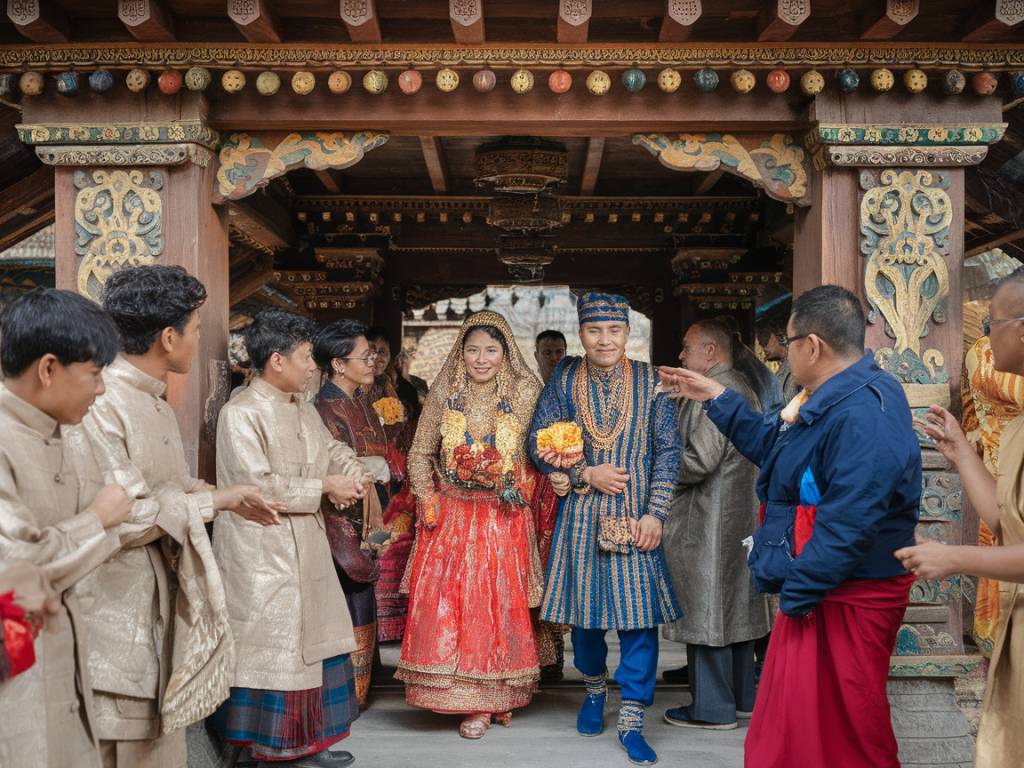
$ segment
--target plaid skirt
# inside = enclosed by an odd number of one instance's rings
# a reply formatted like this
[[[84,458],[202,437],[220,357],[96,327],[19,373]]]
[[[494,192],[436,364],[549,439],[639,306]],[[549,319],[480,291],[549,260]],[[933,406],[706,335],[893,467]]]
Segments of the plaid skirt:
[[[213,729],[228,743],[251,747],[255,758],[262,760],[289,760],[320,752],[347,736],[351,724],[359,715],[352,662],[346,653],[323,661],[323,685],[317,688],[286,692],[236,687],[232,687],[230,696],[212,716]]]

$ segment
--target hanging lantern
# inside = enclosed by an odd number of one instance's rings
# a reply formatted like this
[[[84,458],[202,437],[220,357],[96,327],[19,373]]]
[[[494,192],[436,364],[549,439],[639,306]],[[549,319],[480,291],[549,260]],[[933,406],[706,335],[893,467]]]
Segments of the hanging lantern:
[[[183,76],[180,71],[168,69],[161,72],[157,79],[157,84],[160,91],[166,95],[173,95],[179,92],[183,84]]]
[[[513,73],[510,83],[512,88],[516,93],[523,94],[527,93],[532,90],[534,83],[534,76],[528,69],[520,68]]]
[[[492,91],[496,84],[496,76],[493,70],[489,68],[485,68],[474,73],[472,80],[474,88],[479,92],[483,93]]]
[[[801,77],[800,84],[801,89],[804,94],[810,96],[815,96],[819,94],[824,90],[826,83],[823,75],[816,70],[810,70]]]
[[[887,92],[892,89],[895,83],[895,78],[891,70],[884,68],[879,68],[872,71],[870,78],[870,82],[873,89],[877,92],[882,93]]]
[[[966,86],[966,78],[963,73],[955,69],[951,69],[945,73],[942,84],[944,92],[950,95],[954,95],[962,93]]]
[[[342,70],[336,70],[329,75],[328,80],[328,88],[331,93],[338,95],[342,94],[348,91],[351,87],[352,82],[351,77],[348,73]]]
[[[435,79],[435,84],[438,89],[446,94],[454,91],[458,88],[460,81],[460,77],[456,71],[450,68],[443,68],[437,72]]]
[[[750,93],[756,85],[756,77],[750,70],[742,69],[732,73],[731,78],[731,83],[735,91],[742,94]]]
[[[60,73],[55,79],[55,84],[57,92],[64,96],[71,97],[77,95],[79,87],[79,78],[78,73],[70,70]]]
[[[19,85],[21,92],[27,96],[37,96],[42,94],[45,89],[45,79],[42,73],[34,71],[30,71],[22,74],[19,81]]]
[[[422,85],[422,74],[418,71],[413,69],[409,69],[402,72],[398,78],[398,85],[400,90],[403,94],[410,95],[414,94],[419,91]]]
[[[646,75],[642,70],[636,67],[633,67],[624,71],[622,75],[622,82],[627,91],[631,93],[636,93],[642,90],[646,83]]]
[[[187,89],[191,91],[204,91],[212,83],[212,77],[210,71],[203,67],[192,67],[185,73],[184,82]]]
[[[972,78],[972,89],[979,95],[989,95],[994,94],[998,86],[998,78],[994,73],[988,72],[978,72]]]
[[[549,89],[554,93],[559,94],[564,94],[570,90],[572,83],[572,77],[570,73],[563,69],[557,69],[550,73],[548,80]]]
[[[783,69],[775,69],[768,73],[766,77],[766,84],[771,91],[778,94],[785,92],[789,87],[791,83],[791,79],[789,73]]]
[[[600,96],[609,92],[611,87],[611,79],[609,75],[603,71],[599,70],[595,70],[589,74],[586,80],[586,85],[588,90],[591,94]]]
[[[280,77],[275,71],[267,70],[259,74],[256,81],[256,89],[259,94],[265,96],[270,96],[274,95],[279,91],[281,83]]]
[[[95,93],[100,94],[105,93],[113,87],[114,83],[114,79],[112,73],[105,69],[100,69],[91,73],[88,78],[88,83],[91,90]]]
[[[150,80],[150,73],[145,70],[137,68],[133,68],[126,74],[125,83],[129,91],[133,93],[138,93],[143,91],[148,87]]]
[[[712,69],[706,67],[693,72],[693,78],[695,85],[700,92],[707,93],[714,91],[718,87],[719,81],[719,75]]]
[[[364,88],[369,94],[378,95],[384,93],[388,86],[388,77],[386,73],[380,70],[371,70],[364,75],[362,82]]]
[[[312,72],[300,70],[294,74],[291,80],[291,86],[293,91],[299,95],[309,95],[315,88],[315,76]]]
[[[850,68],[845,68],[838,71],[836,79],[839,89],[842,93],[849,94],[854,92],[859,88],[860,78],[857,72]]]
[[[920,93],[926,90],[928,83],[928,77],[926,73],[920,69],[914,68],[905,71],[903,78],[905,88],[911,93],[915,94]]]
[[[229,70],[223,73],[221,80],[223,90],[228,93],[236,93],[240,92],[244,89],[246,82],[246,77],[244,73],[238,70]]]
[[[680,88],[682,81],[682,76],[678,70],[670,68],[666,68],[659,72],[657,82],[659,87],[663,92],[670,93],[674,93]]]

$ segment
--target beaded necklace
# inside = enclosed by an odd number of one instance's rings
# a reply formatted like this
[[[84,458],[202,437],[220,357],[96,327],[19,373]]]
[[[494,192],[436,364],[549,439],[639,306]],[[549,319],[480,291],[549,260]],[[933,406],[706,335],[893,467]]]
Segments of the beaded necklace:
[[[624,356],[620,363],[622,373],[618,393],[613,388],[607,404],[610,408],[618,404],[618,415],[615,422],[610,429],[603,430],[598,427],[591,398],[591,373],[589,363],[585,358],[583,365],[586,371],[578,372],[574,384],[574,395],[584,428],[590,436],[592,444],[598,449],[611,450],[624,430],[629,415],[632,411],[633,397],[633,376],[632,367]]]

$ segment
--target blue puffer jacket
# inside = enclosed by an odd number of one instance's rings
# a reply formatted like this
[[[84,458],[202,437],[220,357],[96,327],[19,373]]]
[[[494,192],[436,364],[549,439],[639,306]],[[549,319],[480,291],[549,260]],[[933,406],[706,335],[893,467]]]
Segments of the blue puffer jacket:
[[[902,386],[867,354],[862,360],[825,382],[801,408],[797,423],[790,425],[752,410],[740,395],[728,390],[708,405],[708,416],[746,457],[761,468],[757,488],[762,507],[762,523],[754,534],[754,547],[748,562],[758,590],[781,593],[780,609],[789,616],[804,616],[829,592],[848,579],[883,579],[906,574],[893,552],[912,543],[918,518],[922,478],[920,446],[913,430],[911,413]]]

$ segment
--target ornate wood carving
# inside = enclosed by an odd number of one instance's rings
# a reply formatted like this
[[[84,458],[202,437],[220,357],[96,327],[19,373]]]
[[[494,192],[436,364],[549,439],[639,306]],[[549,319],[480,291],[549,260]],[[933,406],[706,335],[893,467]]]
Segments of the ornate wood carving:
[[[762,12],[759,24],[759,31],[758,40],[763,41],[781,41],[788,40],[796,31],[801,24],[810,16],[811,10],[810,0],[773,0],[771,8]]]
[[[592,12],[592,0],[560,0],[557,24],[557,39],[559,43],[566,43],[579,44],[587,42],[589,34],[589,23]]]
[[[1024,20],[1024,0],[996,0],[995,18],[1000,22],[1008,26],[1013,26]]]
[[[837,166],[930,167],[978,165],[987,156],[988,146],[889,147],[869,146],[830,146],[827,150],[827,158],[830,163]]]
[[[676,139],[660,134],[639,134],[633,136],[633,143],[645,147],[667,167],[679,170],[713,171],[719,168],[747,179],[765,190],[769,196],[782,201],[808,205],[807,192],[808,171],[806,153],[788,134],[774,134],[769,137],[748,135],[716,134],[681,134]]]
[[[158,0],[118,0],[118,17],[131,34],[139,41],[148,42],[162,42],[175,40],[172,19]]]
[[[808,135],[808,143],[855,145],[860,144],[873,145],[931,146],[954,145],[984,145],[996,143],[1003,138],[1007,123],[979,123],[966,125],[932,124],[878,125],[856,124],[820,124]]]
[[[460,44],[479,44],[484,42],[485,35],[482,0],[449,0],[449,13],[455,41]]]
[[[389,135],[379,132],[317,132],[313,133],[272,133],[261,135],[242,133],[232,134],[222,145],[219,153],[220,165],[217,174],[216,200],[241,199],[292,169],[302,166],[314,170],[322,170],[327,168],[342,169],[358,163],[366,153],[386,143]]]
[[[919,13],[919,0],[886,0],[883,12],[868,20],[861,35],[862,40],[884,40],[893,38],[901,32]]]
[[[702,5],[701,0],[665,0],[665,8],[659,35],[659,42],[682,42],[689,39],[694,26],[702,14]]]
[[[159,192],[164,186],[164,174],[160,171],[95,169],[91,171],[78,171],[74,173],[75,198],[74,207],[76,242],[75,253],[82,258],[77,273],[78,292],[100,301],[102,288],[110,274],[120,268],[154,263],[163,250],[162,205]]]
[[[275,16],[267,5],[266,0],[227,0],[227,14],[240,32],[251,42],[260,42],[281,43],[281,37]]]
[[[34,42],[48,44],[69,42],[69,26],[66,16],[52,0],[7,0],[7,15],[21,34]]]
[[[207,167],[213,155],[211,151],[197,144],[141,144],[137,145],[57,146],[38,146],[35,153],[44,164],[58,166],[147,166],[151,165],[170,166],[191,162],[201,167]]]
[[[16,128],[21,142],[31,145],[97,145],[120,144],[164,144],[193,143],[212,149],[219,143],[219,134],[199,121],[181,121],[164,124],[149,123],[137,124],[118,124],[114,123],[101,125],[61,124],[54,125],[18,124]]]

